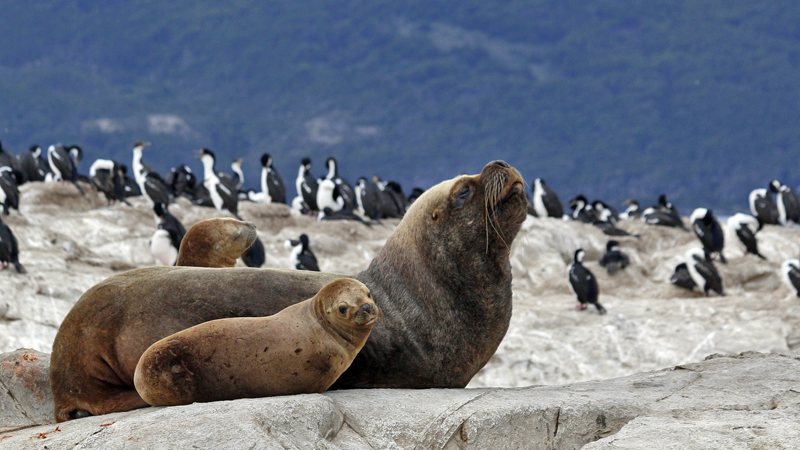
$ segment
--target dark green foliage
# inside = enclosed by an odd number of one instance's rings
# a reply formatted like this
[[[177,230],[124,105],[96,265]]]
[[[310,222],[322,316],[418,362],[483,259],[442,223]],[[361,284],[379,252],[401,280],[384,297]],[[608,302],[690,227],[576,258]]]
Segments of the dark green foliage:
[[[88,160],[110,156],[129,164],[131,143],[142,138],[155,143],[144,158],[162,172],[181,161],[200,167],[190,154],[203,145],[218,152],[221,170],[237,155],[246,158],[248,184],[255,187],[260,153],[270,152],[291,187],[299,160],[308,154],[314,160],[313,174],[323,175],[322,163],[328,155],[338,156],[344,176],[353,179],[374,174],[400,181],[408,191],[414,185],[426,186],[462,172],[476,173],[491,159],[504,159],[519,168],[527,180],[541,175],[565,200],[580,192],[616,204],[633,195],[647,205],[663,191],[685,212],[704,204],[722,213],[746,209],[747,193],[775,176],[793,186],[799,184],[800,114],[800,9],[793,1],[523,1],[481,2],[469,0],[433,2],[343,1],[273,2],[246,1],[177,3],[145,1],[105,2],[43,0],[34,2],[3,2],[0,23],[0,140],[15,154],[33,144],[80,143]],[[176,114],[191,128],[159,135],[148,128],[148,115]],[[101,133],[92,120],[111,118],[117,131]]]

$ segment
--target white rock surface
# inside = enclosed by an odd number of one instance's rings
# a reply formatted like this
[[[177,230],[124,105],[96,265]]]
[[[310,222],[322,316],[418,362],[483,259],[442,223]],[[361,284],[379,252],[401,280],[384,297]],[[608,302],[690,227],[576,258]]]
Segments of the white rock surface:
[[[400,390],[386,389],[338,391],[328,393],[193,404],[185,406],[149,408],[0,433],[0,444],[15,449],[68,449],[189,448],[234,449],[249,448],[284,449],[523,449],[638,448],[658,449],[687,448],[798,448],[800,441],[797,424],[800,417],[800,358],[796,355],[746,353],[734,356],[718,355],[702,362],[621,378],[559,386],[536,386],[521,388]]]

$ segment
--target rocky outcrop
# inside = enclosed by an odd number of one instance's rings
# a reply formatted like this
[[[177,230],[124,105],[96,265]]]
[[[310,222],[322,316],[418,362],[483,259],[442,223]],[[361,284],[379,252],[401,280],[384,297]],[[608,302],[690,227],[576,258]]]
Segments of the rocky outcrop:
[[[706,448],[696,434],[680,428],[688,426],[722,436],[718,442],[780,448],[793,435],[781,425],[795,419],[797,407],[785,404],[800,391],[795,376],[780,365],[789,361],[796,372],[794,357],[752,355],[701,360],[709,354],[751,351],[790,354],[800,346],[800,300],[780,282],[779,263],[800,253],[800,230],[767,225],[757,236],[766,261],[744,254],[734,235],[726,234],[727,265],[717,264],[728,296],[707,298],[669,285],[667,280],[687,249],[700,245],[693,233],[624,220],[618,226],[640,236],[618,239],[633,265],[611,277],[597,263],[609,237],[590,225],[553,219],[528,219],[511,247],[514,311],[509,331],[492,359],[466,390],[386,391],[356,391],[143,410],[0,434],[0,445],[12,442],[20,448],[113,447],[181,446],[292,448],[412,448],[416,446],[460,448],[577,448],[589,442],[597,448],[638,448],[645,441],[659,444],[648,448]],[[26,347],[48,352],[62,319],[85,290],[116,272],[154,264],[147,245],[155,227],[151,210],[145,199],[131,199],[132,205],[105,206],[102,198],[90,190],[82,197],[73,186],[56,183],[23,184],[21,209],[3,219],[16,233],[27,275],[0,270],[0,352]],[[256,223],[267,254],[265,267],[291,268],[284,240],[308,233],[323,270],[350,274],[364,270],[396,226],[396,220],[369,227],[357,223],[323,222],[290,214],[287,206],[242,203],[239,214]],[[28,350],[0,358],[1,430],[47,423],[52,412],[46,380],[46,355]],[[597,276],[607,315],[573,309],[577,303],[567,283],[565,270],[578,246],[587,250],[586,266]],[[758,374],[751,382],[764,388],[778,403],[725,403],[746,389],[734,376],[722,377],[727,364],[733,374]],[[200,208],[180,199],[169,208],[187,227],[202,219],[227,215],[210,208]],[[22,401],[19,393],[40,392],[44,397]],[[699,395],[714,397],[706,404],[696,403]],[[678,365],[676,370],[641,373]],[[530,387],[545,384],[568,384],[560,387]]]
[[[0,354],[0,432],[8,430],[54,422],[53,415],[53,399],[49,381],[49,367],[50,355],[30,349],[21,349],[10,353]]]
[[[0,433],[0,443],[11,448],[85,449],[164,448],[203,448],[226,449],[254,448],[389,449],[507,449],[728,448],[797,448],[800,444],[800,362],[798,355],[747,353],[736,355],[714,355],[701,362],[615,379],[558,386],[533,386],[522,388],[401,390],[387,389],[336,391],[320,394],[274,397],[143,409]]]
[[[509,331],[492,360],[471,382],[470,387],[516,387],[534,384],[561,384],[616,377],[697,361],[712,353],[736,353],[744,351],[787,352],[800,346],[800,301],[781,282],[778,269],[782,260],[800,255],[800,230],[767,225],[758,235],[760,248],[768,260],[743,255],[743,248],[734,235],[726,234],[727,265],[718,264],[728,296],[703,298],[700,293],[674,288],[667,281],[688,248],[700,245],[694,233],[632,221],[620,221],[620,227],[640,236],[619,238],[622,250],[630,256],[633,265],[611,277],[597,263],[609,238],[592,225],[547,218],[529,218],[511,247],[511,262],[513,274],[514,311]],[[59,324],[86,288],[119,271],[154,264],[147,245],[155,227],[152,210],[143,198],[130,198],[131,206],[120,204],[105,208],[105,200],[88,186],[84,197],[71,185],[55,183],[30,183],[23,185],[21,210],[3,218],[17,235],[21,247],[20,258],[30,273],[21,276],[12,270],[0,271],[0,352],[29,347],[49,353]],[[290,268],[289,251],[284,245],[285,240],[307,233],[323,271],[353,274],[365,269],[398,223],[389,219],[369,228],[358,223],[318,222],[311,218],[291,215],[287,206],[241,202],[240,215],[256,224],[267,254],[265,267]],[[586,266],[599,278],[600,300],[610,312],[602,317],[591,311],[575,312],[577,303],[567,283],[566,268],[578,246],[587,249]],[[169,208],[187,227],[202,219],[228,215],[211,208],[197,207],[181,198]]]

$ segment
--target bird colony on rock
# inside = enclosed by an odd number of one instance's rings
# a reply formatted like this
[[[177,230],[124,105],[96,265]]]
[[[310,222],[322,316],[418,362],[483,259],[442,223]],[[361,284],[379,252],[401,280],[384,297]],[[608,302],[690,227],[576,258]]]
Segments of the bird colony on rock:
[[[168,210],[177,197],[184,197],[196,205],[216,208],[242,220],[239,214],[239,202],[270,203],[286,203],[288,199],[284,181],[273,164],[272,156],[265,152],[260,159],[261,173],[259,190],[245,189],[244,160],[238,157],[231,162],[231,174],[217,170],[217,155],[206,147],[195,152],[203,165],[202,180],[198,178],[188,165],[182,164],[171,168],[164,177],[145,162],[145,151],[152,143],[138,140],[132,147],[131,175],[126,164],[110,159],[97,159],[90,166],[88,176],[79,175],[78,166],[83,156],[83,149],[76,145],[53,144],[45,152],[36,144],[15,157],[0,146],[0,203],[6,216],[12,210],[19,210],[20,194],[18,186],[27,182],[69,182],[84,196],[85,192],[80,183],[86,183],[104,195],[108,206],[118,202],[130,205],[128,198],[143,196],[153,208],[156,227],[149,243],[152,256],[158,265],[176,265],[181,242],[186,232],[184,226]],[[296,182],[297,196],[289,202],[293,214],[311,215],[322,221],[349,220],[369,226],[386,218],[402,218],[408,207],[424,190],[417,187],[408,198],[398,183],[391,181],[384,183],[376,176],[360,179],[356,188],[340,175],[337,159],[330,157],[326,160],[327,175],[318,179],[311,175],[311,158],[302,158]],[[12,263],[19,273],[26,273],[19,261],[17,242],[10,228],[0,221],[0,267],[5,268]],[[304,234],[292,247],[290,258],[298,270],[319,270],[316,259],[310,249],[308,236]],[[261,267],[266,261],[265,247],[259,238],[241,257],[243,263],[250,267]]]
[[[600,200],[589,201],[586,196],[579,194],[568,201],[571,212],[565,214],[559,196],[540,178],[535,178],[529,199],[528,214],[538,218],[550,217],[582,222],[597,227],[605,234],[617,238],[640,237],[632,234],[617,226],[627,220],[639,220],[647,224],[688,230],[676,206],[663,194],[659,196],[656,205],[641,209],[638,199],[630,198],[624,202],[625,209],[621,214],[612,206]],[[671,284],[688,290],[699,289],[707,296],[712,292],[724,295],[722,279],[714,264],[714,259],[726,265],[726,259],[723,253],[725,242],[723,229],[712,210],[705,208],[696,208],[689,218],[690,225],[702,246],[685,252],[684,261],[677,265],[670,280]],[[800,223],[800,199],[795,191],[778,180],[772,180],[767,187],[753,190],[748,199],[752,214],[737,213],[727,219],[727,226],[732,236],[736,236],[744,248],[745,255],[750,254],[762,259],[767,259],[759,250],[756,235],[766,225],[794,226]],[[599,288],[595,276],[583,265],[584,249],[577,249],[567,270],[569,285],[580,303],[578,309],[583,311],[589,303],[595,305],[599,313],[603,314],[607,310],[598,302]],[[619,240],[608,240],[606,252],[598,263],[612,276],[630,265],[630,259],[621,250]],[[800,260],[788,260],[781,267],[782,280],[800,296]]]

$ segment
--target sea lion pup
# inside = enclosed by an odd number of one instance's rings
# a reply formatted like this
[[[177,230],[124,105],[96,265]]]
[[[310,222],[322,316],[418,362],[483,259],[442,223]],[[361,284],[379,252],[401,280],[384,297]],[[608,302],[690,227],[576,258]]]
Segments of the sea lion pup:
[[[135,389],[147,403],[154,406],[180,405],[234,399],[324,392],[350,365],[363,346],[378,315],[378,310],[366,286],[354,279],[338,279],[326,285],[312,298],[290,306],[272,316],[257,318],[226,318],[203,323],[164,338],[148,348],[138,362],[134,377]]]
[[[200,221],[192,226],[186,233],[181,242],[176,266],[211,267],[219,268],[228,267],[234,267],[237,259],[255,242],[257,235],[255,225],[251,222],[245,222],[230,218],[214,218]]]
[[[368,269],[354,276],[368,287],[384,319],[375,324],[365,346],[331,388],[461,388],[488,362],[507,331],[512,311],[511,270],[509,259],[511,245],[527,215],[522,176],[505,162],[495,161],[485,166],[479,175],[457,177],[432,187],[415,201]],[[326,284],[345,275],[291,270],[240,268],[148,267],[117,274],[88,289],[63,320],[54,342],[50,370],[56,421],[127,410],[147,405],[135,391],[132,380],[139,357],[156,341],[189,327],[212,320],[230,317],[252,317],[272,315],[292,304],[311,298]]]

